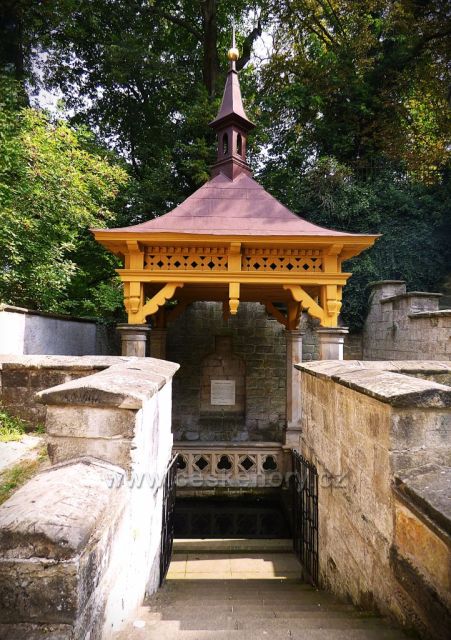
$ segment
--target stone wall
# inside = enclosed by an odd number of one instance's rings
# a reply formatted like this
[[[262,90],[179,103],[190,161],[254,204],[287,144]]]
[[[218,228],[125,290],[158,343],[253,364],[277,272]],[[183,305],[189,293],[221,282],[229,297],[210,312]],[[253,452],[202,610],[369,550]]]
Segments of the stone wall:
[[[363,360],[363,339],[361,333],[351,333],[345,336],[344,345],[344,360]]]
[[[167,358],[180,364],[180,370],[174,382],[173,428],[175,440],[234,441],[282,441],[286,422],[286,343],[284,327],[265,312],[264,306],[257,303],[241,303],[236,316],[223,320],[222,304],[213,302],[195,302],[168,328],[167,341]],[[201,363],[215,351],[215,338],[219,335],[231,335],[233,353],[244,362],[246,373],[245,387],[246,391],[244,417],[241,423],[203,421],[200,413],[201,397]],[[304,333],[303,342],[303,359],[309,361],[318,357],[318,344],[314,329],[317,323],[304,314],[301,323],[301,329]]]
[[[45,424],[46,406],[36,397],[36,393],[47,388],[89,375],[126,360],[120,357],[86,356],[77,358],[65,356],[8,356],[0,355],[0,402],[11,414],[24,420],[30,429]]]
[[[363,332],[363,360],[451,360],[451,310],[439,310],[440,294],[420,292],[406,292],[406,284],[402,281],[383,281],[373,283],[370,298],[370,305]]]
[[[404,625],[416,627],[426,637],[445,639],[451,611],[449,569],[444,572],[443,563],[449,566],[451,544],[449,508],[434,506],[440,515],[432,526],[424,505],[435,500],[429,495],[422,498],[424,532],[418,527],[410,529],[405,520],[412,515],[401,514],[392,488],[395,476],[404,477],[432,465],[435,484],[444,484],[449,475],[451,452],[451,387],[415,376],[423,372],[427,377],[451,372],[451,367],[445,363],[369,362],[319,362],[301,365],[302,423],[301,452],[319,468],[319,541],[320,577],[322,585],[364,607],[373,607],[396,618]],[[415,592],[409,592],[408,574],[417,576]],[[424,487],[432,486],[432,478],[425,476]],[[436,603],[435,608],[423,606],[432,598]],[[440,535],[441,546],[430,541]]]
[[[281,441],[286,418],[285,414],[286,394],[286,346],[283,326],[267,315],[262,305],[251,303],[241,303],[235,317],[223,320],[222,305],[218,303],[194,303],[168,328],[167,343],[167,358],[180,364],[180,371],[174,382],[173,428],[175,440],[270,440]],[[241,423],[223,425],[219,422],[205,424],[200,420],[201,362],[215,350],[214,341],[216,335],[230,335],[232,339],[232,352],[244,362],[246,370],[246,383],[245,415]]]
[[[145,359],[112,359],[111,367],[78,380],[73,380],[41,392],[40,397],[48,406],[46,423],[52,467],[33,478],[0,507],[0,636],[6,640],[56,637],[60,640],[86,639],[109,639],[134,615],[146,592],[152,593],[158,587],[162,508],[162,484],[171,455],[172,437],[170,427],[172,377],[178,367],[174,363]]]
[[[116,338],[108,328],[93,321],[66,316],[35,311],[23,308],[6,305],[0,305],[0,354],[7,355],[39,355],[43,354],[54,355],[79,355],[112,354],[117,353],[118,343]]]

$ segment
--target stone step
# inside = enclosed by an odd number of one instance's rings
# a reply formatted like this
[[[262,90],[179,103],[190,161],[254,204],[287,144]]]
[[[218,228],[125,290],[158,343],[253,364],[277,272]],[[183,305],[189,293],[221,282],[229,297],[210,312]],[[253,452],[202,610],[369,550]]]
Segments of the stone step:
[[[289,611],[271,610],[262,610],[252,616],[245,612],[229,611],[219,611],[215,612],[215,619],[219,617],[233,617],[238,620],[245,620],[251,618],[262,621],[286,619],[303,619],[307,620],[322,619],[351,619],[367,621],[381,619],[369,613],[346,609],[332,608],[319,607],[315,609],[306,609]],[[148,611],[142,614],[142,617],[149,621],[170,620],[189,621],[195,619],[199,620],[200,611],[182,612],[170,612],[163,609],[162,611]]]
[[[397,630],[379,627],[375,628],[359,629],[346,628],[342,629],[319,629],[294,629],[280,627],[276,629],[256,629],[246,630],[245,640],[288,640],[406,640],[406,636]],[[117,636],[116,640],[243,640],[243,630],[189,630],[177,629],[160,624],[158,628],[148,629],[138,629],[128,630]]]
[[[293,543],[292,539],[232,539],[174,539],[173,546],[173,550],[174,554],[183,553],[195,553],[204,552],[209,554],[216,553],[241,553],[245,552],[250,553],[291,553],[293,550]]]
[[[284,596],[280,594],[275,594],[273,598],[270,592],[263,593],[263,592],[253,594],[249,593],[233,594],[225,594],[205,595],[203,602],[209,601],[213,604],[246,604],[250,603],[269,604],[273,603],[282,604],[286,602],[293,603],[308,603],[312,602],[323,603],[341,603],[338,599],[331,594],[325,594],[313,591],[302,591],[304,592],[292,593],[287,592]],[[172,604],[179,602],[196,606],[203,606],[199,600],[200,594],[186,596],[183,594],[168,594],[167,596],[155,600],[149,599],[147,603],[150,607],[155,603],[171,602]]]
[[[233,615],[243,620],[247,617],[260,618],[267,618],[267,613],[275,614],[279,619],[285,617],[290,617],[296,614],[301,617],[304,613],[328,615],[339,612],[353,616],[354,611],[352,607],[344,608],[344,605],[327,605],[315,606],[307,605],[279,607],[270,608],[261,606],[223,607],[208,608],[208,617],[209,619],[224,615]],[[195,609],[187,607],[165,607],[160,610],[163,619],[178,620],[192,617],[197,615],[200,618],[205,615],[205,609]],[[152,610],[153,614],[158,611]],[[273,616],[269,615],[269,619]]]
[[[294,617],[287,618],[283,616],[271,619],[251,616],[238,618],[232,614],[217,616],[208,620],[199,620],[199,617],[194,616],[190,619],[184,618],[178,620],[180,630],[241,630],[246,631],[260,629],[275,631],[285,628],[291,631],[296,628],[305,629],[376,629],[386,630],[386,625],[384,621],[371,619],[363,619],[351,617],[337,616],[306,617],[301,615]],[[175,622],[163,620],[162,622]]]

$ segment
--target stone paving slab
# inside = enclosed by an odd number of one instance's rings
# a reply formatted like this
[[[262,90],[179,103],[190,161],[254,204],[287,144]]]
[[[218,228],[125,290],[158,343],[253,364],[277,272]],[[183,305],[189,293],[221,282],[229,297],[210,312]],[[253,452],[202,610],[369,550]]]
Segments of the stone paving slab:
[[[318,590],[297,580],[275,580],[270,577],[250,582],[237,579],[200,580],[168,580],[163,587],[140,608],[134,621],[125,630],[114,636],[115,640],[244,640],[280,640],[288,638],[296,640],[405,640],[406,636],[399,630],[388,626],[384,619],[360,611],[348,604],[341,603],[332,595]],[[257,558],[247,558],[253,562]]]
[[[175,539],[173,545],[174,553],[187,553],[206,552],[211,554],[216,552],[239,553],[247,552],[248,553],[257,552],[261,553],[278,552],[292,553],[293,543],[292,539],[259,539],[231,538],[229,539]]]
[[[286,579],[301,578],[302,569],[293,553],[267,553],[255,554],[223,553],[207,554],[175,553],[168,572],[168,579],[216,579]]]

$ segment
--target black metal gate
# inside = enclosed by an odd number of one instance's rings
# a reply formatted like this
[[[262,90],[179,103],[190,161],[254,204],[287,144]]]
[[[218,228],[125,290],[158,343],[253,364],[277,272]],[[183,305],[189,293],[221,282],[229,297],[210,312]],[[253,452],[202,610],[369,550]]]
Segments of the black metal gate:
[[[174,510],[176,494],[176,484],[177,466],[176,462],[177,456],[174,456],[170,462],[166,470],[162,485],[163,491],[162,518],[161,547],[160,545],[160,587],[166,576],[171,559],[172,553],[174,529]]]
[[[316,467],[295,450],[292,450],[292,463],[293,531],[293,539],[294,551],[312,584],[318,585],[318,476]]]

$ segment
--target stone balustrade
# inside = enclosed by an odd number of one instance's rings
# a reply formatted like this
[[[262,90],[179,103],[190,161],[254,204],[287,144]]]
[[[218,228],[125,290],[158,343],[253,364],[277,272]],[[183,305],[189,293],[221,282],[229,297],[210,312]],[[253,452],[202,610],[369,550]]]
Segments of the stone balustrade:
[[[283,485],[288,468],[284,447],[280,443],[268,442],[252,442],[242,443],[220,442],[200,442],[194,443],[174,442],[174,453],[177,457],[177,485],[181,488],[204,488],[213,489],[217,487],[233,487],[237,488],[258,487],[279,487]]]

